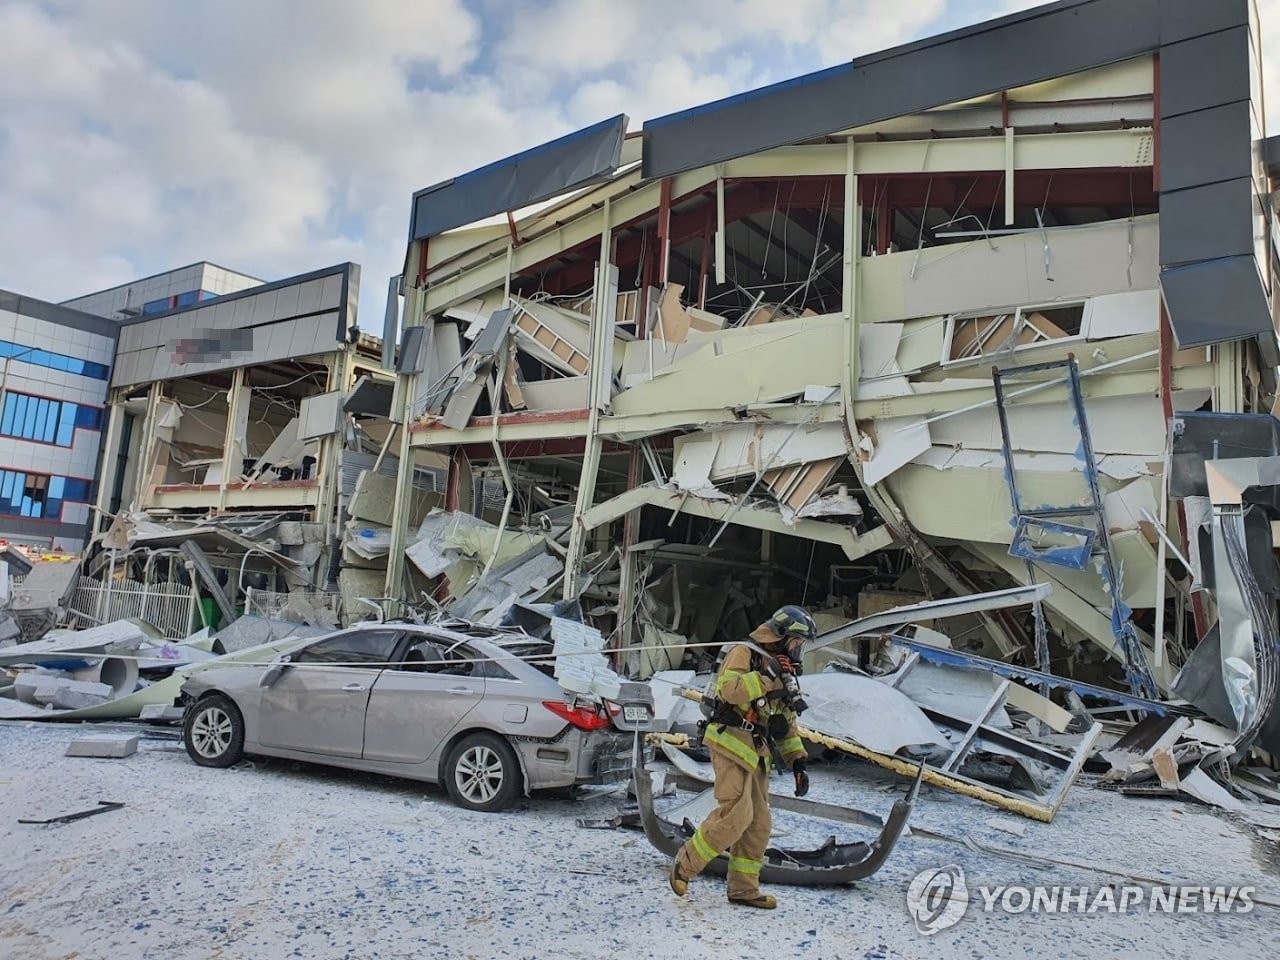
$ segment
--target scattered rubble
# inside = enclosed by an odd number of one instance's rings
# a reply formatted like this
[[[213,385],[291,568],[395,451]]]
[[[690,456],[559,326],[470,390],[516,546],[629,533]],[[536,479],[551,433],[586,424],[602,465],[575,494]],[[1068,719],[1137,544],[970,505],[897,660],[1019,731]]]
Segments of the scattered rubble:
[[[120,759],[126,758],[137,752],[139,737],[135,735],[119,735],[104,734],[78,738],[69,744],[65,756]]]
[[[366,620],[420,619],[494,629],[553,668],[569,698],[616,703],[633,682],[649,684],[664,751],[682,776],[695,779],[700,715],[694,703],[721,651],[786,602],[809,607],[822,632],[804,651],[805,735],[814,756],[889,770],[926,790],[944,790],[1046,823],[1087,783],[1128,796],[1186,798],[1261,821],[1280,800],[1280,567],[1280,449],[1274,328],[1262,296],[1228,304],[1227,292],[1258,291],[1249,249],[1217,250],[1220,223],[1191,245],[1175,226],[1198,217],[1161,210],[1159,62],[1153,49],[1126,66],[1087,64],[1046,84],[831,129],[726,156],[692,136],[688,160],[653,175],[653,154],[626,140],[624,117],[547,147],[579,176],[521,193],[523,154],[416,195],[404,276],[392,284],[388,318],[405,296],[400,344],[364,338],[348,313],[359,275],[352,264],[233,296],[230,324],[271,334],[259,356],[169,362],[157,319],[127,326],[112,384],[118,407],[143,420],[125,502],[83,557],[69,564],[0,562],[7,602],[0,620],[0,719],[173,719],[178,688],[193,672],[271,659],[280,646]],[[874,863],[895,842],[907,815],[896,805],[879,843],[839,849],[835,867]],[[649,814],[656,784],[641,763],[635,774],[645,829],[660,848],[680,832]],[[1208,185],[1241,182],[1240,225],[1265,189],[1232,167]],[[503,210],[479,183],[510,174]],[[1194,272],[1220,277],[1210,292],[1187,293]],[[1229,261],[1246,282],[1223,281]],[[1248,312],[1248,330],[1224,319]]]

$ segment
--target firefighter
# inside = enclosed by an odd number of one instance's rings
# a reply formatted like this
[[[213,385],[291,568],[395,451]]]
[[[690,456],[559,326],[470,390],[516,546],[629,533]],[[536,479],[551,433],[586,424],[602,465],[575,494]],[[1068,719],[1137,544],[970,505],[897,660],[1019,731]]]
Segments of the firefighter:
[[[813,618],[801,606],[783,606],[750,634],[750,642],[732,644],[718,669],[715,686],[716,703],[702,738],[708,747],[715,776],[714,795],[719,804],[678,852],[669,872],[670,887],[678,897],[687,893],[688,882],[727,849],[729,856],[727,895],[731,903],[774,910],[777,899],[760,891],[759,879],[764,853],[771,833],[768,782],[773,751],[793,771],[796,797],[805,796],[810,785],[805,767],[806,751],[796,729],[797,707],[803,709],[796,682],[802,645],[817,635]]]

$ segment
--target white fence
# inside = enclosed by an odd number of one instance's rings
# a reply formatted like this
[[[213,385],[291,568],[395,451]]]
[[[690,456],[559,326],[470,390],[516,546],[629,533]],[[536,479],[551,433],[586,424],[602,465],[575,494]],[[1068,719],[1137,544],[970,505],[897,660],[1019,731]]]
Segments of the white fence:
[[[342,624],[343,607],[342,596],[336,593],[306,591],[282,592],[248,589],[246,593],[246,613],[261,616],[265,618],[309,622],[317,618],[299,616],[305,614],[328,612],[336,624]]]
[[[71,598],[65,623],[70,627],[83,628],[124,618],[136,617],[155,625],[168,639],[185,639],[199,627],[197,600],[190,586],[170,582],[149,584],[127,579],[113,580],[107,583],[81,575]]]

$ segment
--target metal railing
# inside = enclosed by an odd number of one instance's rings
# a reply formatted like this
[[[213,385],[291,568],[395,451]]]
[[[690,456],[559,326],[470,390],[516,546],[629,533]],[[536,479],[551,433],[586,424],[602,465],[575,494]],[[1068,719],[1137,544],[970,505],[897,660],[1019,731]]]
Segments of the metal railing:
[[[335,624],[343,625],[343,600],[341,594],[315,591],[274,592],[249,588],[245,590],[245,612],[270,619],[297,620],[297,615],[290,609],[307,608],[318,613],[326,612],[332,615]]]
[[[136,617],[154,625],[166,638],[178,640],[188,638],[198,627],[197,596],[191,586],[170,582],[148,584],[128,579],[117,579],[105,582],[81,575],[72,595],[64,622],[67,627],[84,628],[121,619]]]

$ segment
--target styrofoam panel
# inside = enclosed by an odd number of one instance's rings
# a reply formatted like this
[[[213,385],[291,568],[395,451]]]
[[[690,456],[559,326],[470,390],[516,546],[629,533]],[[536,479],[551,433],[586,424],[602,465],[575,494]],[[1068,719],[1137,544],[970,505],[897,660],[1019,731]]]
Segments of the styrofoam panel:
[[[897,417],[877,419],[874,424],[875,434],[875,448],[871,458],[863,463],[863,483],[875,485],[928,450],[932,444],[931,427],[924,423],[924,417]]]
[[[1082,335],[1089,340],[1158,332],[1160,319],[1160,295],[1158,290],[1152,289],[1090,298],[1085,305],[1081,330]]]

